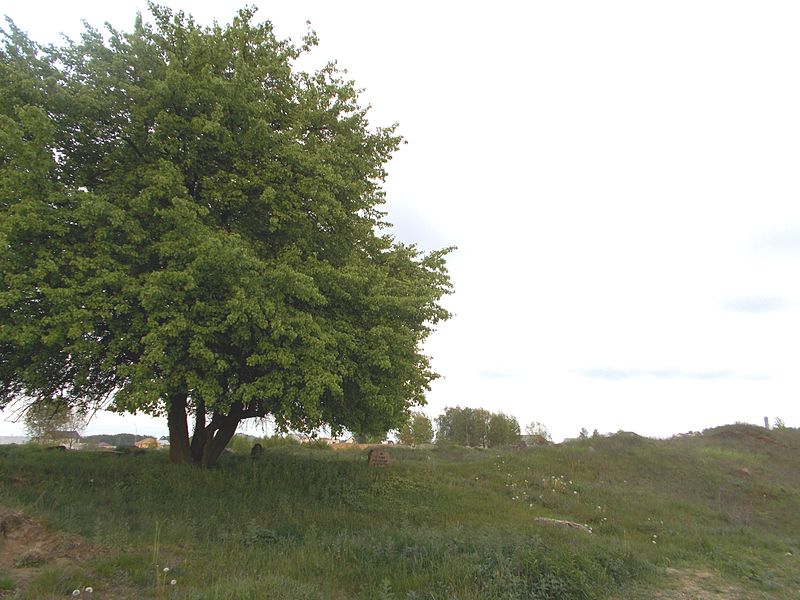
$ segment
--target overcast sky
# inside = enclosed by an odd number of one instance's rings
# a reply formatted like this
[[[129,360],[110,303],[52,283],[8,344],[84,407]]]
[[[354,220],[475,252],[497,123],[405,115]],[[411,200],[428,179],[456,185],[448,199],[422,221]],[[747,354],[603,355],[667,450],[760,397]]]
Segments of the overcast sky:
[[[442,378],[433,385],[425,411],[434,418],[446,406],[478,406],[546,424],[556,439],[576,436],[581,427],[607,432],[623,429],[658,437],[738,421],[763,424],[764,415],[800,426],[800,76],[800,3],[767,1],[575,2],[340,2],[265,2],[257,17],[273,21],[278,34],[299,41],[309,19],[322,41],[313,54],[321,63],[335,57],[362,89],[376,126],[398,122],[407,141],[389,167],[388,210],[398,238],[428,249],[458,245],[449,263],[456,292],[446,303],[456,316],[438,329],[426,348]],[[144,1],[73,2],[6,3],[1,10],[38,41],[57,41],[60,31],[77,38],[83,18],[99,28],[106,21],[127,30]],[[166,433],[166,423],[141,416],[114,417],[97,416],[87,432]],[[228,21],[240,5],[237,1],[165,1],[194,15],[199,22]],[[0,434],[21,433],[21,424],[0,423]]]

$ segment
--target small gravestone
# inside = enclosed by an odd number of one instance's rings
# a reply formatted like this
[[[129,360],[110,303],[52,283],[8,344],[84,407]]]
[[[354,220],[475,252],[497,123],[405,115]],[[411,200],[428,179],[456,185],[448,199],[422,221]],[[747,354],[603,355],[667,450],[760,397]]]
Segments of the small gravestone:
[[[251,458],[256,458],[264,454],[264,449],[260,443],[255,443],[257,444],[254,444],[251,450]]]
[[[374,448],[369,451],[368,456],[368,462],[369,466],[380,467],[384,467],[388,466],[390,462],[390,458],[388,452],[380,448]]]

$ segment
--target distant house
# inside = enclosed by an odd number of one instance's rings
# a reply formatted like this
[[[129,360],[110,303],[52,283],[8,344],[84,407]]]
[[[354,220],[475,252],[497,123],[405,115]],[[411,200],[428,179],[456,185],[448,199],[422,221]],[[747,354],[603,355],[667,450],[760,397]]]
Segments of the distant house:
[[[152,437],[148,437],[140,440],[135,443],[135,446],[139,448],[159,448],[159,441]]]
[[[113,449],[114,447],[113,445],[107,442],[102,441],[97,444],[97,448],[100,449],[104,450]]]

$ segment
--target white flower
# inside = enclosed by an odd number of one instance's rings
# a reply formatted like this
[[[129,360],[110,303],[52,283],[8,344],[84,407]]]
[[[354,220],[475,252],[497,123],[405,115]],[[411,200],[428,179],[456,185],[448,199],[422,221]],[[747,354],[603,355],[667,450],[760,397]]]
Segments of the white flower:
[[[72,591],[72,596],[75,597],[79,596],[81,593],[80,589],[76,589]]]
[[[89,586],[88,585],[85,589],[85,592],[89,594],[91,594],[93,592],[93,588]]]
[[[177,581],[174,579],[173,578],[170,582],[170,586],[171,585],[173,586],[177,584]]]
[[[164,567],[163,569],[163,573],[168,573],[170,571],[169,567]]]

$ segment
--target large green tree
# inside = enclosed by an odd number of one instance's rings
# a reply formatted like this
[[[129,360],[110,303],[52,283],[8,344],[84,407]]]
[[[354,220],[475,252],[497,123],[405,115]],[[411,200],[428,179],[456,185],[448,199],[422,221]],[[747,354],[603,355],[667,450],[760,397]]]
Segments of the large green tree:
[[[86,30],[80,41],[39,47],[9,21],[0,56],[0,404],[66,402],[75,409],[101,405],[120,411],[140,411],[168,417],[171,461],[213,465],[243,419],[272,415],[280,426],[309,431],[321,426],[378,434],[401,425],[436,376],[420,347],[438,321],[450,317],[439,301],[451,288],[445,265],[446,249],[425,254],[386,235],[381,210],[385,165],[401,141],[394,128],[371,127],[352,81],[344,79],[333,64],[311,73],[296,69],[296,60],[317,42],[310,32],[299,47],[274,35],[270,22],[256,22],[253,9],[242,9],[228,26],[201,27],[189,16],[150,4],[150,22],[139,15],[131,32]],[[191,437],[187,415],[195,418]]]

